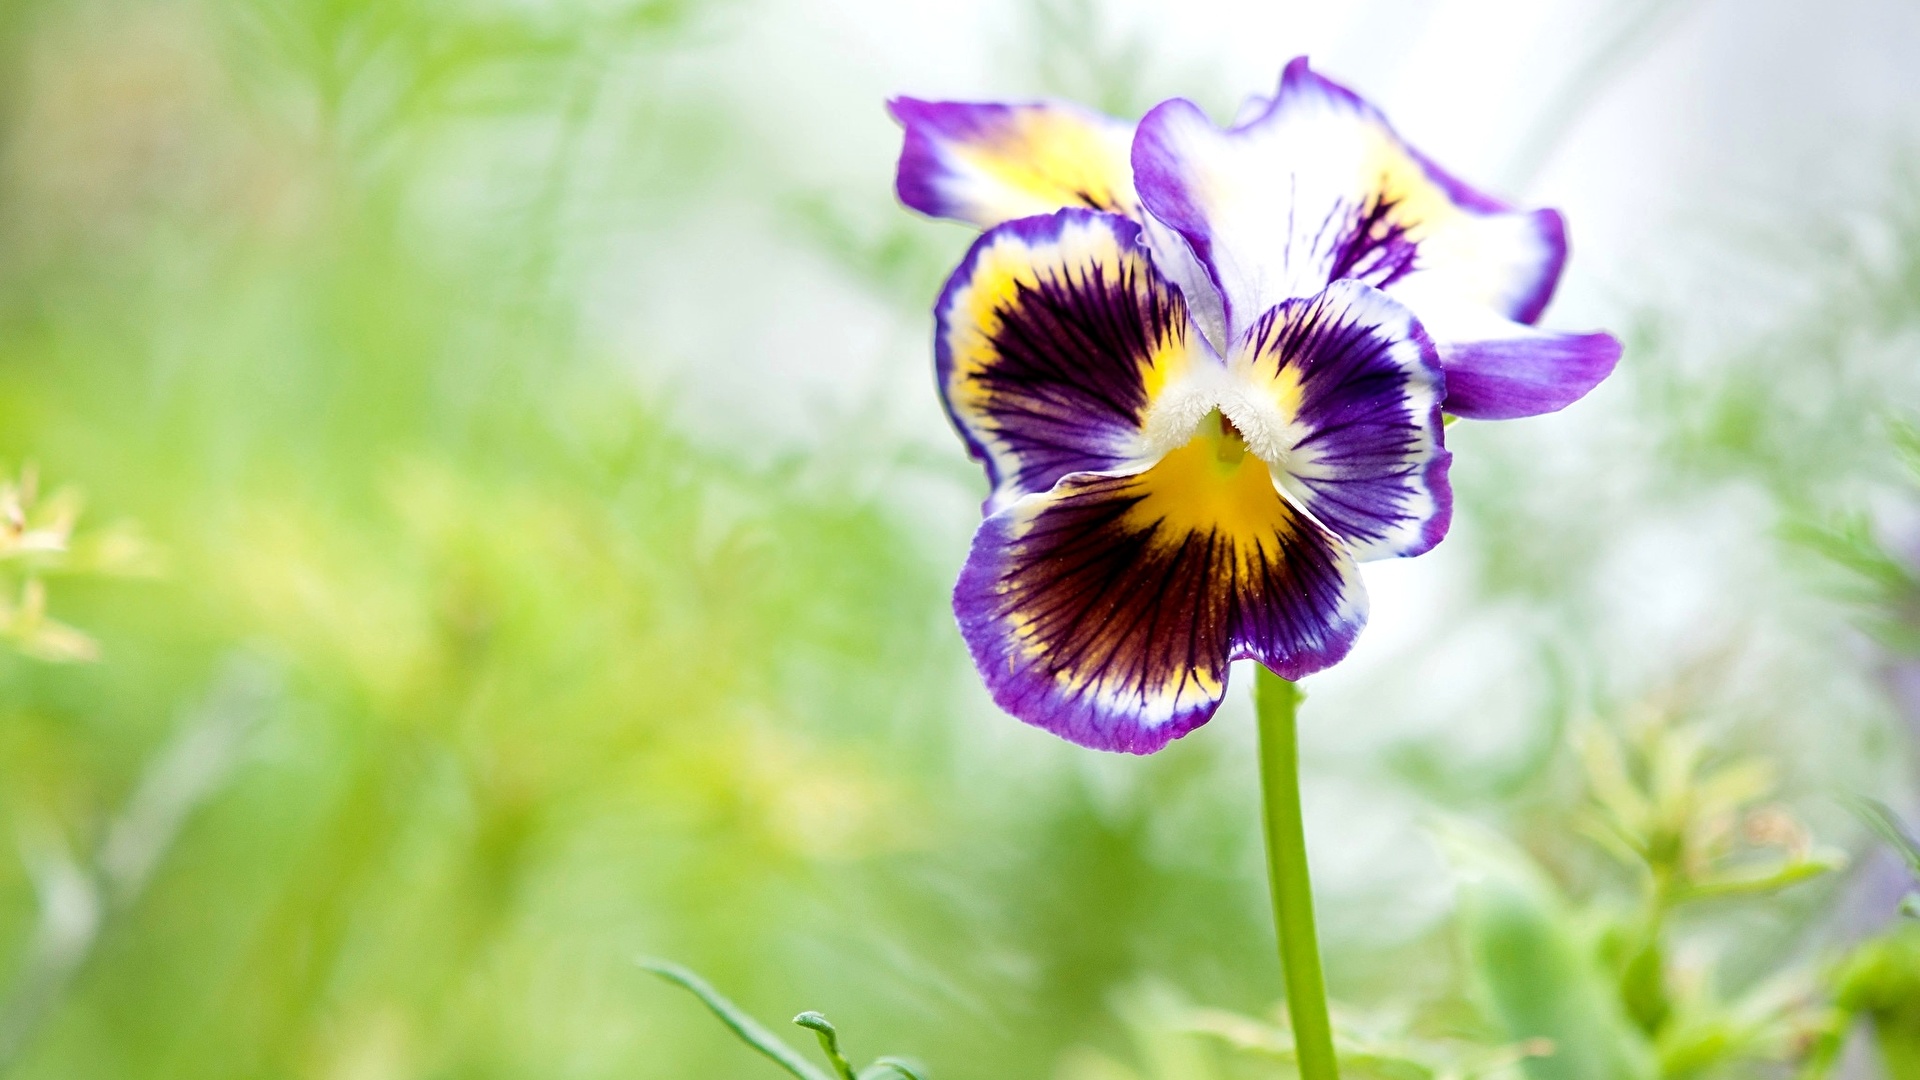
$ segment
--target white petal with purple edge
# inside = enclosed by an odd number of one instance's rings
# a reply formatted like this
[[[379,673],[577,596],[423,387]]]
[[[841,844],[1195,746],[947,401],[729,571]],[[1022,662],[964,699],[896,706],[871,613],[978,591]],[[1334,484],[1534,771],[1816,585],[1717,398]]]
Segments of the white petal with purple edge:
[[[1136,183],[1147,211],[1184,236],[1221,294],[1229,331],[1236,335],[1267,309],[1289,298],[1309,296],[1334,279],[1355,278],[1388,290],[1414,278],[1432,278],[1449,293],[1525,321],[1537,317],[1558,278],[1565,252],[1563,227],[1554,212],[1518,213],[1448,175],[1402,141],[1379,113],[1355,94],[1313,73],[1302,58],[1289,65],[1274,99],[1260,116],[1228,130],[1219,129],[1193,104],[1177,99],[1156,107],[1141,123],[1132,152]]]

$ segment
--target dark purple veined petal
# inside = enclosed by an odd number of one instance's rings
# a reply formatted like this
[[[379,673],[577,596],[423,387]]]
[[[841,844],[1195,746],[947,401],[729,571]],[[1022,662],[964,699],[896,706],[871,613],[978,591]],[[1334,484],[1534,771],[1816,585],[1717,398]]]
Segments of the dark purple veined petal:
[[[1156,107],[1141,121],[1132,151],[1136,183],[1146,210],[1183,236],[1221,294],[1229,332],[1236,335],[1267,309],[1287,299],[1312,295],[1332,280],[1351,277],[1390,291],[1413,278],[1429,278],[1452,299],[1475,303],[1524,322],[1539,317],[1558,279],[1566,254],[1563,222],[1554,211],[1518,212],[1456,180],[1403,142],[1376,110],[1350,91],[1310,71],[1303,57],[1288,65],[1275,96],[1260,115],[1232,129],[1220,130],[1193,103],[1176,99]]]
[[[1238,407],[1227,405],[1227,414],[1254,438],[1255,449],[1274,464],[1275,478],[1307,512],[1341,538],[1361,560],[1422,554],[1443,539],[1451,520],[1452,502],[1441,412],[1446,383],[1434,346],[1409,310],[1379,290],[1354,280],[1341,280],[1310,299],[1284,301],[1256,321],[1237,348],[1230,368],[1247,393]]]
[[[1139,473],[1070,475],[1049,492],[1022,499],[983,522],[954,593],[955,612],[970,652],[996,702],[1011,715],[1084,746],[1147,754],[1209,720],[1224,696],[1231,659],[1254,658],[1290,680],[1327,667],[1346,656],[1365,619],[1366,599],[1356,565],[1339,540],[1290,504],[1275,488],[1265,465],[1222,423]]]
[[[1138,217],[1139,206],[1131,176],[1132,125],[1066,102],[986,104],[921,101],[904,97],[889,102],[889,112],[906,130],[896,179],[896,193],[905,205],[932,216],[952,218],[986,228],[1007,221],[1074,206]]]
[[[1025,494],[1044,491],[1069,472],[1121,470],[1143,465],[1151,454],[1142,437],[1148,410],[1158,395],[1179,387],[1201,366],[1218,369],[1221,363],[1191,327],[1179,292],[1155,271],[1138,239],[1140,227],[1122,217],[1082,210],[1067,210],[999,225],[979,238],[949,281],[936,307],[936,367],[939,386],[950,416],[976,458],[985,464],[993,490],[987,505],[989,514]]]

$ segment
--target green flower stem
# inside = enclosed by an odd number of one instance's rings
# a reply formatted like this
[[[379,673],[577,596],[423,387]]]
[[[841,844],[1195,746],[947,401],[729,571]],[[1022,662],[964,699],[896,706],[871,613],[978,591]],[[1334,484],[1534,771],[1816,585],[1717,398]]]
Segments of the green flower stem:
[[[1337,1080],[1338,1072],[1315,928],[1300,795],[1296,723],[1297,708],[1302,695],[1295,685],[1257,666],[1255,700],[1259,734],[1264,826],[1276,927],[1300,1080]]]

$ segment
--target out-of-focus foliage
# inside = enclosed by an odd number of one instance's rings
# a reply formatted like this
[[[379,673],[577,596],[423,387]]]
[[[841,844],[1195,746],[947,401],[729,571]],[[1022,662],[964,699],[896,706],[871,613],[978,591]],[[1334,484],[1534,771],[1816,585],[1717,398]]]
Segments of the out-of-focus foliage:
[[[153,573],[157,568],[155,559],[134,528],[125,525],[102,532],[74,535],[82,505],[78,494],[68,489],[44,501],[39,498],[37,471],[27,466],[16,480],[0,481],[0,635],[28,656],[55,663],[98,659],[98,645],[84,633],[48,616],[47,578],[74,575],[136,575]]]
[[[1143,857],[1158,805],[1209,805],[1210,752],[1169,759],[1117,801],[1072,773],[1066,753],[1009,773],[951,738],[967,672],[946,615],[947,571],[884,491],[919,468],[891,446],[864,457],[737,454],[699,438],[700,423],[645,388],[651,356],[615,357],[585,329],[576,290],[611,232],[667,236],[744,150],[721,94],[671,63],[728,30],[729,7],[707,4],[128,3],[9,7],[0,256],[0,453],[85,490],[105,518],[136,520],[168,559],[160,580],[60,579],[54,609],[99,641],[101,664],[68,670],[14,652],[0,658],[0,833],[18,849],[0,874],[0,1065],[21,1076],[726,1075],[735,1052],[631,965],[638,950],[684,957],[753,1005],[799,999],[961,1075],[1007,1076],[1109,1026],[1105,988],[1147,966],[1213,984],[1231,1002],[1264,997],[1262,968],[1212,975],[1262,919],[1232,872],[1192,874]],[[939,259],[857,241],[834,257],[925,268]],[[1181,841],[1236,852],[1234,804]],[[787,214],[806,185],[759,176],[772,216]],[[68,512],[41,504],[27,528],[61,529]]]
[[[1909,927],[1869,943],[1853,955],[1836,973],[1839,1011],[1843,1020],[1861,1016],[1870,1021],[1885,1070],[1891,1078],[1920,1077],[1920,933]]]
[[[895,522],[803,461],[747,469],[692,442],[574,333],[572,309],[553,300],[581,123],[619,123],[621,153],[697,161],[702,101],[647,93],[622,110],[594,96],[608,69],[641,71],[724,13],[657,3],[580,10],[316,1],[290,5],[44,5],[11,21],[0,377],[6,455],[42,457],[105,505],[142,523],[172,557],[161,583],[76,583],[55,593],[100,641],[104,662],[85,675],[58,675],[27,658],[4,661],[0,833],[68,852],[63,881],[32,882],[18,859],[0,873],[0,961],[24,973],[1,1002],[20,1075],[497,1075],[610,1074],[644,1057],[695,1070],[625,958],[638,945],[671,941],[733,971],[799,913],[779,897],[826,866],[914,845],[924,804],[889,757],[913,757],[889,732],[938,727],[947,661],[937,639],[941,590]],[[286,671],[283,690],[255,704],[245,751],[129,902],[95,907],[61,899],[111,875],[112,836],[234,656],[256,656]],[[30,653],[85,640],[36,624],[42,576],[115,555],[110,541],[65,544],[76,504],[40,505],[13,486],[32,559],[16,630]],[[617,215],[680,197],[686,175],[650,181],[591,196]],[[30,956],[31,929],[77,912],[52,961]]]
[[[876,182],[845,189],[774,153],[708,58],[757,14],[750,1],[27,0],[0,6],[0,462],[0,620],[0,1072],[19,1077],[712,1077],[768,1072],[689,998],[635,968],[639,952],[686,962],[762,1018],[816,1007],[873,1049],[927,1063],[928,1079],[1237,1080],[1286,1072],[1249,772],[1230,717],[1150,761],[1093,760],[989,712],[949,623],[945,592],[967,537],[917,509],[978,501],[977,476],[856,413],[832,445],[731,445],[677,392],[676,370],[715,358],[655,332],[645,290],[684,272],[693,246],[744,216],[808,268],[910,328],[897,362],[925,371],[925,307],[965,237],[910,225]],[[1871,866],[1766,893],[1831,865],[1819,843],[1865,843],[1827,794],[1842,788],[1897,799],[1904,740],[1875,682],[1909,652],[1914,618],[1903,535],[1862,510],[1899,472],[1878,430],[1920,402],[1906,345],[1920,326],[1920,194],[1907,189],[1882,209],[1885,258],[1827,236],[1781,263],[1815,284],[1767,335],[1701,356],[1679,311],[1649,311],[1613,400],[1581,405],[1599,450],[1568,463],[1540,453],[1543,426],[1453,426],[1460,508],[1450,633],[1408,651],[1407,734],[1313,769],[1447,816],[1458,900],[1450,914],[1329,935],[1345,1048],[1356,1076],[1750,1075],[1756,1061],[1836,1059],[1857,1016],[1891,1069],[1914,1068],[1913,930],[1887,930]],[[1689,631],[1699,648],[1648,666],[1606,646],[1622,545],[1734,520],[1747,608]],[[1048,0],[1020,25],[1019,84],[1130,110],[1177,91],[1229,108],[1203,72],[1169,73],[1151,40],[1107,25],[1096,5]],[[1524,640],[1516,665],[1458,706],[1426,699],[1419,673],[1451,669],[1450,641]],[[1879,585],[1838,605],[1778,528],[1795,521]],[[1622,702],[1692,678],[1686,725],[1634,726]],[[761,317],[726,294],[695,313],[718,331]],[[1378,865],[1370,911],[1394,910],[1392,866]],[[1829,1023],[1800,1047],[1785,1034],[1806,1015]],[[1354,845],[1341,822],[1319,820],[1335,856]],[[1844,630],[1870,607],[1877,647]],[[631,309],[643,333],[607,330]]]
[[[1920,885],[1920,842],[1893,810],[1884,803],[1874,799],[1861,799],[1856,802],[1856,809],[1869,828],[1897,854],[1915,879],[1916,885]],[[1903,897],[1901,909],[1904,914],[1920,919],[1920,888]]]
[[[1920,843],[1897,811],[1875,798],[1850,799],[1869,831],[1884,845],[1879,866],[1883,892],[1894,897],[1907,921],[1865,941],[1830,975],[1836,987],[1836,1021],[1825,1052],[1837,1058],[1845,1024],[1862,1017],[1872,1026],[1887,1075],[1897,1078],[1920,1076],[1920,926],[1911,921],[1920,917]],[[1916,574],[1912,536],[1879,526],[1872,515],[1853,506],[1793,521],[1790,536],[1836,569],[1838,580],[1828,583],[1855,605],[1860,623],[1892,656],[1887,676],[1911,729],[1909,736],[1920,740],[1920,719],[1909,681],[1920,646],[1920,575]],[[1887,422],[1888,441],[1903,469],[1897,503],[1912,506],[1920,489],[1920,432],[1907,417],[1895,416]]]
[[[1662,1080],[1747,1074],[1758,1066],[1790,1067],[1807,1077],[1826,1075],[1854,1017],[1863,1015],[1903,1022],[1911,973],[1903,937],[1888,937],[1813,965],[1784,952],[1763,959],[1770,969],[1739,993],[1726,994],[1721,972],[1734,952],[1755,953],[1750,944],[1715,941],[1709,933],[1714,905],[1765,898],[1842,866],[1844,857],[1812,847],[1804,828],[1776,803],[1770,770],[1762,760],[1716,756],[1698,727],[1646,709],[1625,730],[1591,727],[1579,739],[1584,794],[1550,820],[1583,832],[1626,871],[1622,880],[1590,882],[1575,893],[1534,855],[1480,824],[1446,819],[1434,829],[1456,872],[1457,984],[1435,998],[1401,1000],[1398,1012],[1344,1012],[1339,1018],[1343,1074],[1380,1080],[1435,1080],[1526,1077],[1530,1080]],[[1271,1021],[1188,1004],[1164,990],[1132,1001],[1143,1061],[1161,1062],[1176,1054],[1187,1065],[1133,1067],[1090,1056],[1073,1076],[1183,1080],[1210,1080],[1244,1075],[1234,1058],[1215,1058],[1206,1046],[1208,1036],[1244,1057],[1291,1062],[1291,1041],[1280,1010]],[[1880,1039],[1890,1060],[1902,1052],[1904,1027],[1889,1027]]]
[[[1463,830],[1448,839],[1462,881],[1459,914],[1466,961],[1478,978],[1487,1009],[1497,1028],[1525,1038],[1546,1040],[1553,1050],[1529,1073],[1553,1080],[1582,1080],[1601,1077],[1649,1078],[1655,1075],[1646,1041],[1630,1029],[1625,1012],[1581,936],[1568,901],[1526,856],[1495,838]]]
[[[1580,740],[1589,803],[1575,821],[1632,876],[1631,900],[1616,909],[1599,897],[1586,902],[1595,922],[1583,952],[1604,976],[1604,1003],[1517,1025],[1509,1011],[1507,1030],[1564,1044],[1596,1042],[1642,1059],[1634,1074],[1674,1078],[1713,1075],[1747,1061],[1799,1062],[1825,1013],[1815,978],[1774,958],[1773,969],[1740,994],[1728,995],[1722,986],[1725,948],[1687,942],[1679,930],[1692,908],[1742,897],[1771,898],[1783,890],[1844,866],[1844,855],[1816,849],[1804,826],[1771,799],[1776,792],[1772,768],[1765,761],[1714,754],[1707,732],[1654,710],[1635,718],[1625,734],[1590,728]],[[1484,978],[1522,1002],[1546,996],[1525,986],[1529,964],[1479,964]],[[1528,1070],[1537,1077],[1625,1075],[1618,1064],[1561,1069],[1559,1054]],[[1595,1030],[1596,1017],[1609,1017],[1608,1027]],[[1567,1023],[1568,1035],[1545,1025]]]

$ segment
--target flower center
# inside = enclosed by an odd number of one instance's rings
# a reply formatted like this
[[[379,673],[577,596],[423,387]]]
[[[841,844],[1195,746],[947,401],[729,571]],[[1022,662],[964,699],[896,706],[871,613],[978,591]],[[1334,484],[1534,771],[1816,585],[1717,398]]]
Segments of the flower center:
[[[1194,372],[1156,395],[1142,428],[1141,456],[1157,458],[1200,441],[1208,446],[1223,467],[1236,465],[1248,453],[1271,465],[1284,466],[1289,454],[1284,440],[1288,423],[1276,404],[1238,384],[1225,370]]]
[[[1173,450],[1139,477],[1137,483],[1144,497],[1129,513],[1139,528],[1156,528],[1167,543],[1183,543],[1192,535],[1216,534],[1237,544],[1263,545],[1292,527],[1266,463],[1252,452],[1240,429],[1217,407],[1206,414],[1185,444]]]
[[[1195,441],[1203,441],[1210,446],[1215,462],[1224,469],[1230,471],[1238,467],[1248,451],[1246,440],[1232,421],[1217,408],[1203,418],[1195,435]]]

